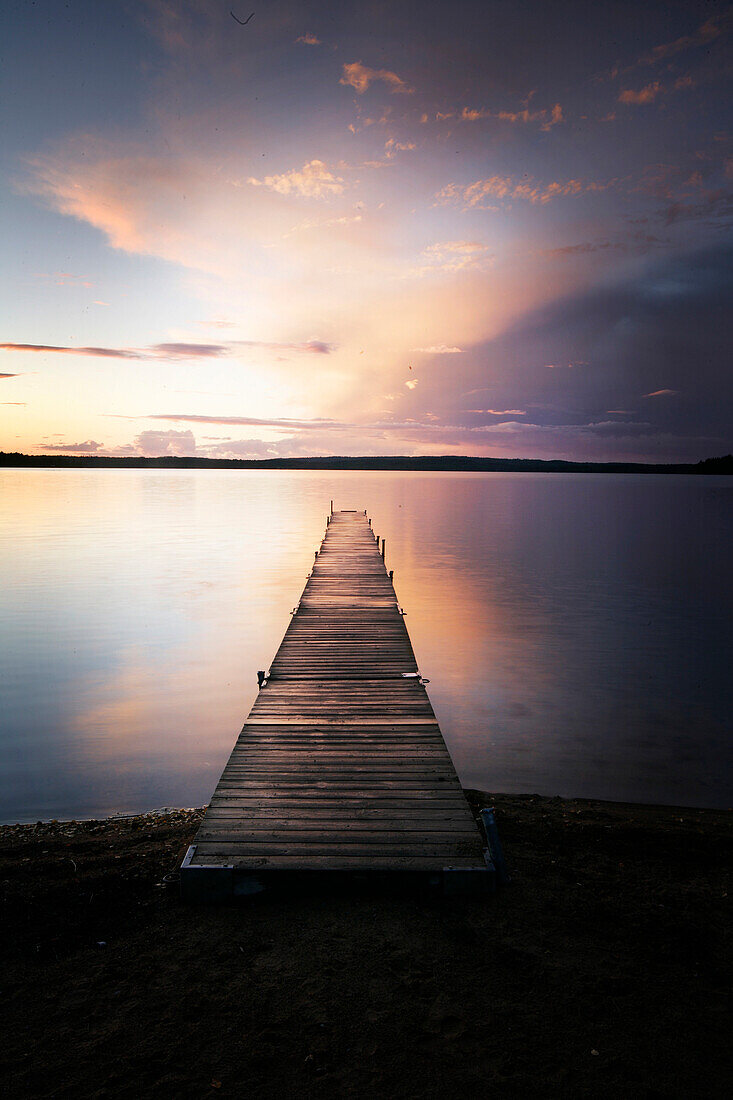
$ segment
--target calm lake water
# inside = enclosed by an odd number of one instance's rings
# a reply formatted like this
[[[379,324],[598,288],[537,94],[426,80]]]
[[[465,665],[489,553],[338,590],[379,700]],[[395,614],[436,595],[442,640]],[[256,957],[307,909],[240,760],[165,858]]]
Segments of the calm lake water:
[[[1,470],[0,479],[1,652],[0,659],[0,821],[85,817],[207,802],[256,693],[256,670],[270,665],[323,535],[328,507],[367,508],[377,532],[386,538],[387,556],[422,674],[463,784],[499,791],[722,807],[731,805],[733,685],[733,480],[711,477],[519,474],[441,474],[281,471]]]

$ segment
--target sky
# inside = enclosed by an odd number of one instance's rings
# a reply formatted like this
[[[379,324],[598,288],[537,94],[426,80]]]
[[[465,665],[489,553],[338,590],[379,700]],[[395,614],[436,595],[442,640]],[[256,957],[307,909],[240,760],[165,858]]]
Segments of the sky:
[[[181,455],[250,459],[318,455],[471,455],[602,460],[693,461],[733,451],[731,200],[730,50],[733,8],[723,3],[477,1],[473,2],[300,3],[251,0],[8,1],[4,11],[1,162],[0,449],[34,454]]]

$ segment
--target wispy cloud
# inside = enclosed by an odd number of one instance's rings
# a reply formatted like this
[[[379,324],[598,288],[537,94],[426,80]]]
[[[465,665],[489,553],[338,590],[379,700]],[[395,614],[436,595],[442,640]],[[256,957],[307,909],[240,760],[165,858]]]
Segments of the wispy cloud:
[[[436,355],[453,354],[462,354],[464,349],[456,346],[450,346],[443,344],[426,347],[420,347],[412,349],[417,353]]]
[[[730,11],[721,16],[712,18],[706,21],[691,35],[684,35],[655,47],[640,59],[638,63],[650,65],[673,56],[694,47],[708,44],[721,35],[726,26],[730,23],[731,15]]]
[[[295,39],[296,43],[299,43],[314,46],[321,45],[322,43],[320,39],[313,33],[305,33],[305,34]]]
[[[490,409],[470,409],[465,411],[469,413],[476,414],[499,416],[512,415],[519,415],[523,416],[527,415],[526,410],[518,409],[511,409],[497,410],[489,408]]]
[[[505,122],[527,124],[539,122],[541,131],[549,131],[552,127],[565,121],[561,105],[557,103],[549,110],[544,108],[533,111],[526,107],[518,111],[496,111],[464,107],[456,117],[461,121],[475,122],[491,118]],[[436,120],[440,121],[454,116],[450,114],[436,115]]]
[[[110,358],[131,359],[147,358],[143,355],[127,349],[121,349],[98,347],[80,347],[76,348],[65,346],[42,345],[17,343],[1,343],[0,350],[40,353],[57,353]]]
[[[282,195],[294,194],[307,198],[324,199],[342,194],[346,186],[345,180],[333,172],[325,162],[315,159],[298,168],[278,175],[265,176],[262,180],[250,176],[247,182],[253,186],[264,186]]]
[[[387,159],[392,159],[398,151],[410,151],[416,148],[415,142],[405,141],[400,142],[391,136],[385,143],[385,151]]]
[[[51,353],[131,360],[166,360],[171,361],[200,358],[207,359],[234,355],[241,348],[251,348],[278,351],[294,351],[318,354],[330,354],[335,346],[322,340],[314,340],[302,342],[235,341],[227,344],[171,343],[162,343],[138,349],[83,346],[78,347],[16,343],[0,343],[0,350],[23,352]],[[0,377],[14,377],[9,374]]]
[[[612,241],[607,239],[603,239],[595,241],[586,241],[550,249],[541,250],[540,255],[552,259],[563,259],[574,256],[590,254],[606,251],[613,252],[641,254],[648,252],[653,246],[664,246],[668,242],[663,238],[639,230],[627,236],[625,240]]]
[[[257,341],[238,341],[228,346],[234,349],[241,347],[256,348],[279,351],[295,351],[316,354],[329,354],[335,350],[336,345],[320,340],[313,339],[303,342],[279,342]]]
[[[577,366],[588,366],[588,364],[582,360],[579,360],[575,363],[545,363],[545,371],[572,371]]]
[[[357,213],[352,215],[345,215],[329,218],[308,218],[294,226],[282,236],[286,239],[297,233],[305,230],[334,228],[336,227],[356,224],[362,221],[362,214]]]
[[[215,416],[200,414],[184,413],[180,414],[156,414],[145,416],[145,419],[179,422],[214,424],[233,426],[251,426],[266,427],[290,430],[300,430],[347,429],[354,425],[329,418],[298,419],[290,418],[258,418],[246,416]],[[140,419],[137,417],[123,417],[123,419]],[[119,414],[108,414],[117,418]]]
[[[361,61],[343,64],[343,70],[340,84],[353,87],[358,94],[364,94],[375,80],[385,84],[391,93],[398,93],[411,94],[415,91],[393,71],[382,69],[376,70],[363,65]]]
[[[77,347],[18,343],[0,343],[0,350],[41,353],[52,353],[133,360],[208,358],[218,357],[229,353],[229,347],[222,345],[175,343],[157,344],[144,349],[117,348],[86,346]]]
[[[493,257],[488,245],[475,241],[453,240],[433,243],[422,250],[421,258],[425,263],[415,271],[419,274],[428,274],[436,272],[452,273],[472,268],[485,268],[491,266]]]
[[[662,90],[662,86],[659,80],[648,84],[639,90],[627,89],[621,91],[618,97],[619,102],[628,105],[645,105],[651,103],[655,100]]]
[[[51,280],[57,285],[62,286],[81,286],[85,288],[91,288],[94,284],[84,276],[78,276],[68,272],[62,272],[44,273],[35,273],[35,278]]]
[[[524,179],[519,183],[514,177],[496,175],[483,179],[477,180],[466,186],[453,183],[447,185],[436,193],[436,205],[464,204],[464,209],[478,209],[499,210],[495,203],[519,200],[542,205],[558,198],[605,190],[612,183],[586,182],[580,179],[573,179],[542,184],[530,178]]]
[[[679,391],[672,389],[667,388],[663,388],[656,391],[653,391],[642,396],[649,398],[653,397],[657,397],[677,395]]]

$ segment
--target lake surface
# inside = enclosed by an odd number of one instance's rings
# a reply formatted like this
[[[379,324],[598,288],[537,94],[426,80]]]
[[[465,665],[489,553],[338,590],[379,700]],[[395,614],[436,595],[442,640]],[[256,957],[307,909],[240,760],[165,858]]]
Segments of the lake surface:
[[[207,802],[257,691],[256,670],[269,667],[322,539],[330,497],[338,508],[366,509],[382,537],[419,665],[463,784],[498,791],[721,807],[732,803],[730,738],[733,710],[733,479],[689,476],[228,471],[53,470],[0,470],[0,625],[0,821],[90,817]]]

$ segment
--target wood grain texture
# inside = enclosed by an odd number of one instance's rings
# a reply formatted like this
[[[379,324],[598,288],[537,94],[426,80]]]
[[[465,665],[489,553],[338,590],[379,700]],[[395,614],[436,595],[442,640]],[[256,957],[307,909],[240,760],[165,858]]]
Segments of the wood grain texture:
[[[299,603],[217,787],[181,873],[183,879],[197,870],[338,871],[485,871],[483,844],[459,783],[418,669],[403,617],[376,539],[364,513],[347,511],[333,513]]]

